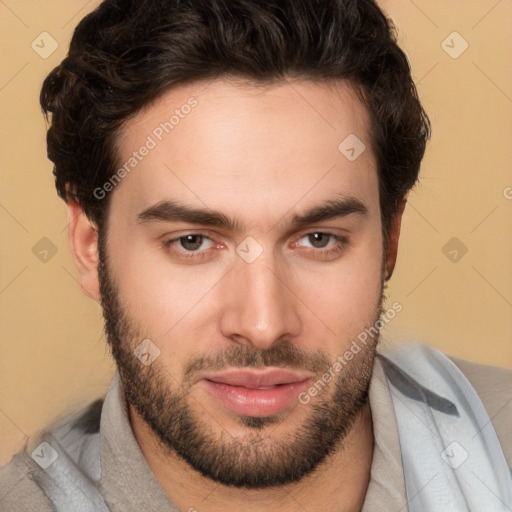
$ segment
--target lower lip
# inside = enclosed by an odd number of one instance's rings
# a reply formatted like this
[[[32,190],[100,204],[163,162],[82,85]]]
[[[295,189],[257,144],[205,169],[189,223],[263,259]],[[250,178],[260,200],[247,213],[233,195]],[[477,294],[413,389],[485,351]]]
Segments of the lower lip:
[[[257,417],[263,417],[277,414],[281,412],[291,405],[298,399],[298,395],[308,386],[309,378],[303,381],[280,385],[266,389],[252,389],[220,383],[208,380],[201,381],[209,392],[214,396],[229,410],[239,415],[243,415]]]

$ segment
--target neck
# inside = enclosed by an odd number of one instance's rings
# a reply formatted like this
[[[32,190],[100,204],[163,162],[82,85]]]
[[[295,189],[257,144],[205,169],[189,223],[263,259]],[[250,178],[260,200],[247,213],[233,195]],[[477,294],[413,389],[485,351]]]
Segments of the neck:
[[[370,478],[370,472],[373,453],[373,427],[370,407],[368,402],[361,410],[340,447],[319,466],[315,471],[298,482],[275,488],[250,490],[225,486],[204,477],[193,469],[180,456],[165,454],[155,435],[134,409],[130,405],[130,419],[135,436],[150,467],[163,489],[180,510],[207,512],[217,512],[240,509],[252,512],[275,509],[285,512],[301,510],[331,512],[359,512],[363,505]]]

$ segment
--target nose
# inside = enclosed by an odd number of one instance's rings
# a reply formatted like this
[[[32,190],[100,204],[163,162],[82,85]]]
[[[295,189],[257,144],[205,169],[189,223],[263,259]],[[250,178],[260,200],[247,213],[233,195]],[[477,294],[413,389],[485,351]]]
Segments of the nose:
[[[298,311],[298,299],[294,294],[288,281],[283,263],[279,264],[273,256],[266,256],[265,252],[255,261],[249,263],[237,257],[232,270],[228,273],[223,292],[223,305],[220,326],[222,333],[225,337],[243,345],[250,346],[257,350],[266,350],[279,340],[295,338],[300,332],[302,327]]]

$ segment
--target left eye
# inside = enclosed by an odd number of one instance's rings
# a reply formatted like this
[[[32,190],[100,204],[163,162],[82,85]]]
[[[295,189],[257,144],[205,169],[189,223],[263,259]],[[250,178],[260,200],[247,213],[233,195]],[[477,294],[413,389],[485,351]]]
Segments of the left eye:
[[[340,238],[330,233],[318,232],[313,233],[309,233],[301,238],[301,240],[306,239],[310,245],[308,246],[313,248],[322,249],[328,247],[335,244]],[[329,245],[328,243],[331,239],[334,243]]]

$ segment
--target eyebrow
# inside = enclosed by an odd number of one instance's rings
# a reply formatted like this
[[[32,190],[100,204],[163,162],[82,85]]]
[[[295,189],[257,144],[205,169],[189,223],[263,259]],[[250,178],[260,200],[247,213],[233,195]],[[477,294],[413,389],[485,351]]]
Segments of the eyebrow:
[[[242,225],[236,220],[232,219],[224,214],[215,210],[190,207],[171,200],[163,200],[141,211],[137,216],[138,223],[142,224],[152,222],[177,222],[181,221],[187,223],[222,228],[232,232],[242,232]],[[319,222],[347,216],[353,214],[367,216],[368,210],[364,203],[355,197],[343,197],[345,198],[328,200],[323,204],[313,207],[305,212],[294,216],[291,223],[295,227],[301,227]]]

